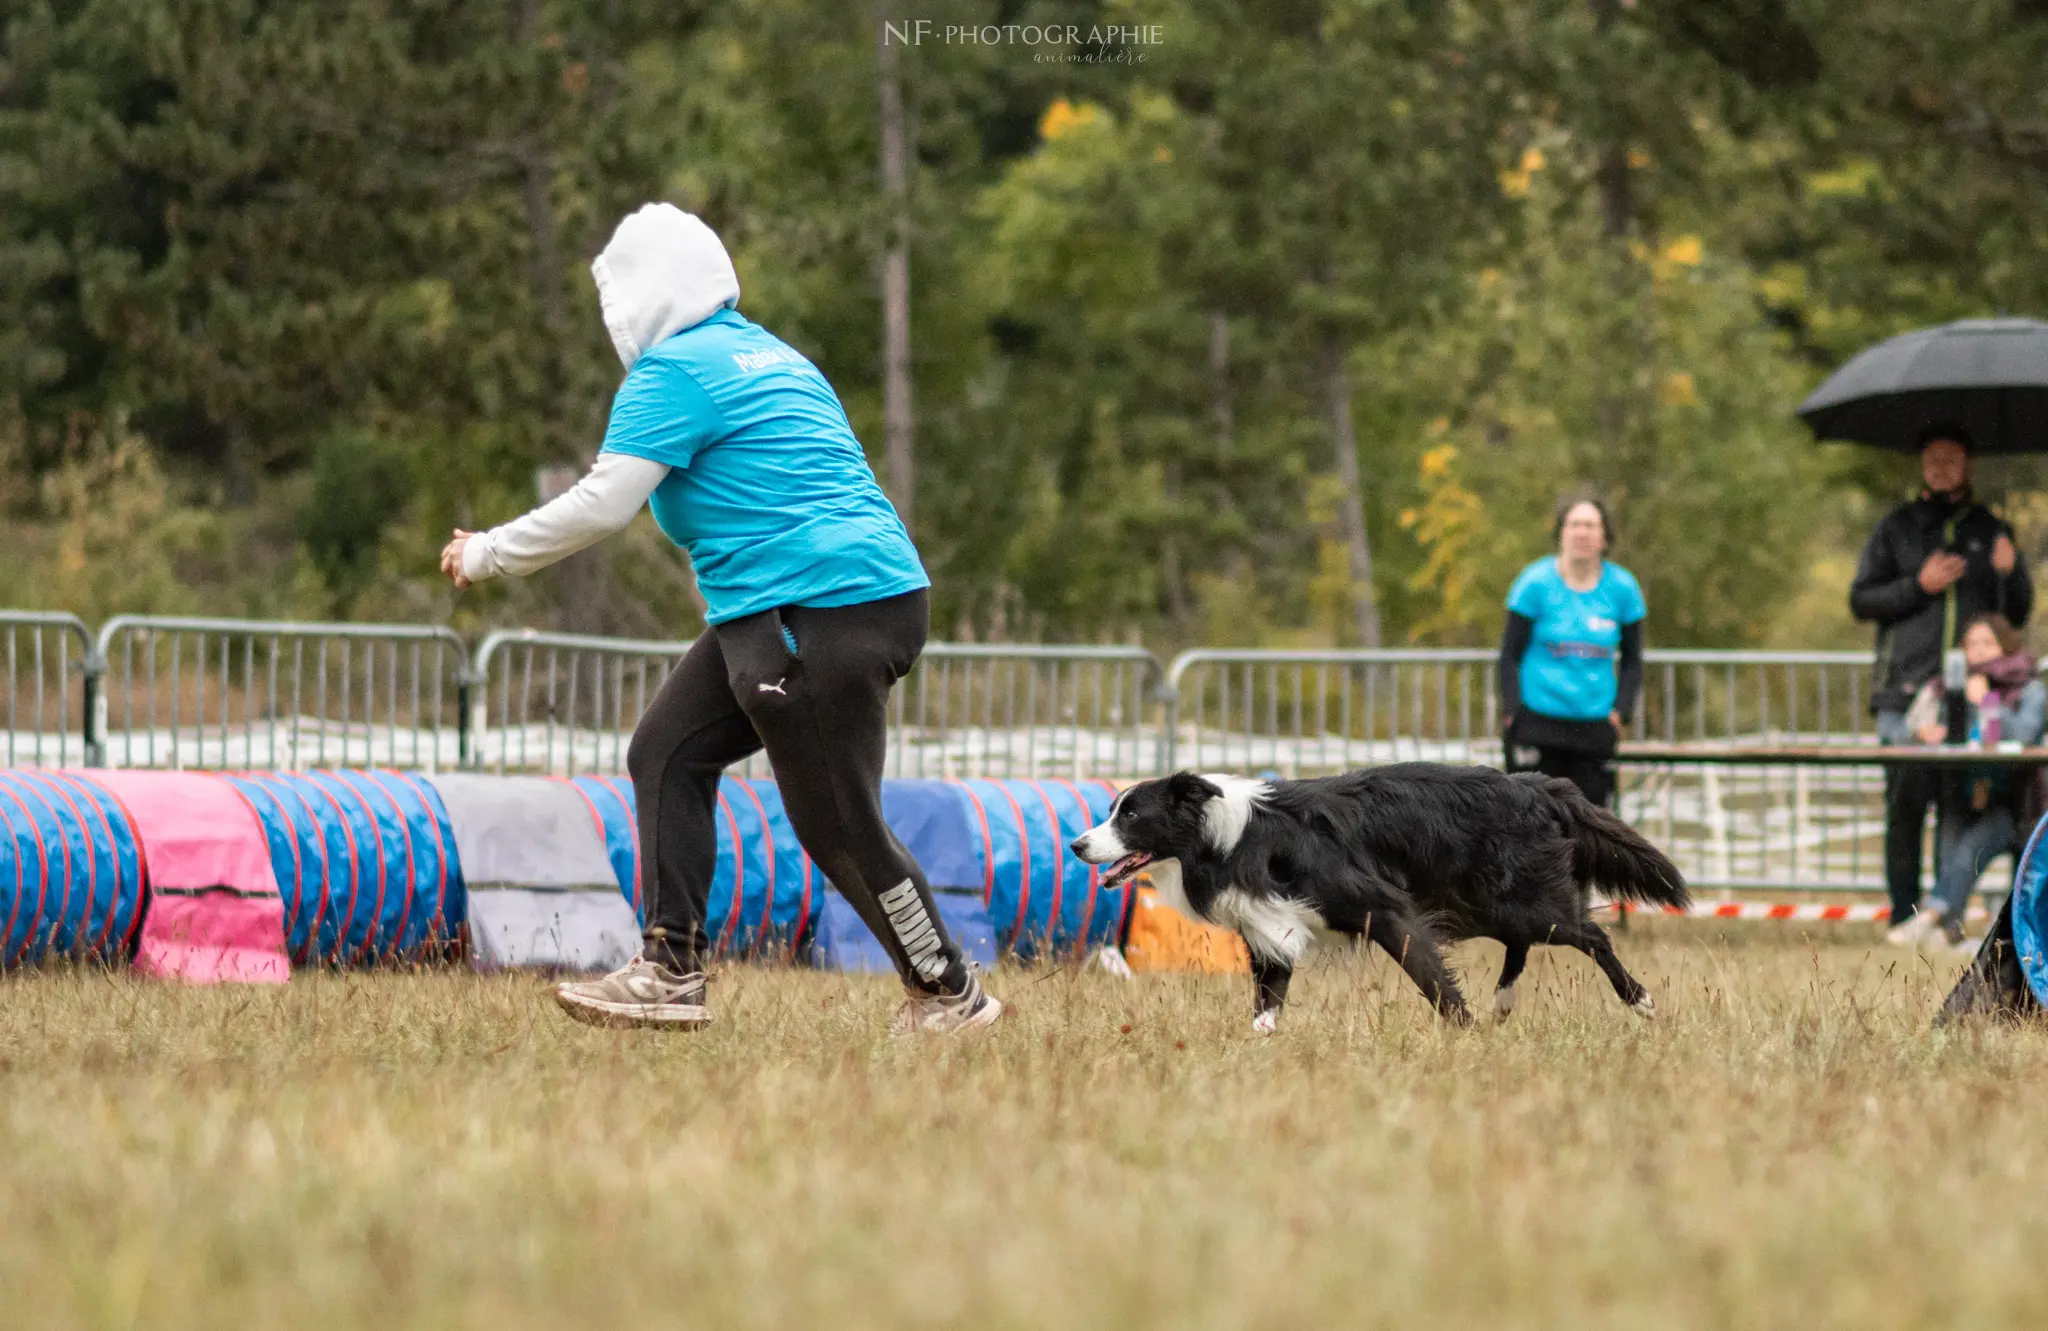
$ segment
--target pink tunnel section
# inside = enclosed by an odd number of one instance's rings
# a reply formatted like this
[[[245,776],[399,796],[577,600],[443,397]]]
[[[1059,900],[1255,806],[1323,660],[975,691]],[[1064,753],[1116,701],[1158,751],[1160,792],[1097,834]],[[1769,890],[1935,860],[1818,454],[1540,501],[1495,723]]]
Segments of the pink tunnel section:
[[[100,770],[87,775],[122,804],[141,842],[147,867],[148,904],[135,956],[135,968],[144,974],[196,983],[285,983],[291,976],[285,941],[284,909],[262,825],[244,797],[226,780],[200,773]]]

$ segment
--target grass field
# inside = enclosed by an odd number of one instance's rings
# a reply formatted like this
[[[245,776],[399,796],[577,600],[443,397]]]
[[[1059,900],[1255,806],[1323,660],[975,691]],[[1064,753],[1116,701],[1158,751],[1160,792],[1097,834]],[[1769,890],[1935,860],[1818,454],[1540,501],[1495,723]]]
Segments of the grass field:
[[[303,976],[282,990],[185,989],[92,973],[36,973],[0,981],[0,1323],[12,1327],[1211,1327],[1882,1328],[2048,1324],[2048,1029],[1927,1030],[1955,967],[1904,958],[1849,930],[1725,932],[1672,921],[1632,928],[1619,947],[1661,1003],[1655,1024],[1626,1013],[1583,957],[1539,953],[1511,1024],[1445,1031],[1390,967],[1339,954],[1304,972],[1280,1035],[1253,1038],[1243,981],[1017,970],[994,977],[1012,1012],[985,1039],[896,1045],[881,1034],[894,997],[887,981],[731,967],[714,984],[718,1024],[695,1037],[594,1032],[561,1019],[534,978],[455,974]],[[1458,954],[1469,977],[1489,976],[1498,950],[1474,944]]]

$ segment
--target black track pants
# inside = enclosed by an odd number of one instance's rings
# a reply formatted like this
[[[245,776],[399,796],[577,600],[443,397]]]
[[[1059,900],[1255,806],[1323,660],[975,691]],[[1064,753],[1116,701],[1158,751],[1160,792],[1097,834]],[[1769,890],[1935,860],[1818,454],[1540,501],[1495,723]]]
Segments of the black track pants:
[[[1922,870],[1926,812],[1929,805],[1936,805],[1938,824],[1947,820],[1941,815],[1942,774],[1923,767],[1892,765],[1884,768],[1885,806],[1885,871],[1890,907],[1889,922],[1903,923],[1919,909],[1922,898]],[[1938,833],[1937,845],[1946,839]]]
[[[1547,776],[1562,777],[1573,782],[1590,802],[1605,807],[1610,806],[1614,789],[1613,771],[1607,760],[1596,756],[1548,747],[1537,749],[1538,759],[1533,765],[1520,763],[1515,751],[1518,746],[1509,743],[1506,768],[1508,772],[1535,771]]]
[[[886,825],[880,805],[888,694],[919,657],[928,631],[928,597],[920,591],[873,602],[837,608],[785,607],[708,628],[662,685],[636,729],[628,753],[641,846],[640,885],[646,917],[646,956],[684,972],[703,969],[712,946],[704,924],[716,857],[716,787],[724,769],[765,748],[792,826],[821,873],[850,901],[890,953],[906,983],[925,991],[957,992],[966,981],[965,964],[940,923],[923,871]]]

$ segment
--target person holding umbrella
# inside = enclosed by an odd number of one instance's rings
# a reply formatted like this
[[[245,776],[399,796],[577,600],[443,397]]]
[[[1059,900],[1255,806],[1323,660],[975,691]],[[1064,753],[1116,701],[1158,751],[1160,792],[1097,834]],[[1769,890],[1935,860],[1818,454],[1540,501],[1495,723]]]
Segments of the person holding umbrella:
[[[1850,594],[1855,617],[1877,625],[1877,668],[1871,703],[1882,743],[1911,743],[1903,714],[1915,690],[1939,669],[1964,625],[1984,613],[2000,613],[2019,626],[2031,610],[2032,586],[2009,527],[1975,502],[1969,487],[1972,455],[2048,451],[2048,322],[2022,318],[1979,318],[1899,334],[1858,353],[1812,392],[1797,410],[1816,437],[1919,453],[1924,485],[1921,497],[1886,516],[1869,540]],[[1887,767],[1886,875],[1894,929],[1907,923],[1919,902],[1923,812],[1940,794],[1942,780],[1927,771]]]
[[[1878,624],[1878,679],[1871,702],[1885,743],[1906,743],[1902,691],[1919,672],[1938,669],[1958,630],[1976,614],[2002,610],[2015,625],[2031,610],[2032,584],[2007,528],[1970,499],[1969,474],[1972,455],[2048,452],[2048,323],[2034,318],[1968,318],[1900,334],[1859,352],[1813,391],[1797,410],[1817,438],[1920,453],[1925,489],[1921,498],[1887,517],[1870,539],[1850,600],[1859,617]],[[1887,767],[1886,873],[1895,929],[1910,922],[1920,895],[1919,864],[1925,806],[1939,795],[1942,780]],[[2010,999],[2009,964],[1998,963],[1996,947],[1944,1006],[1943,1022],[1975,1003]],[[1992,934],[2008,940],[2013,936],[2010,898]]]
[[[2017,550],[2010,526],[1976,501],[1970,486],[1972,436],[1958,424],[1940,424],[1923,429],[1919,442],[1923,486],[1919,497],[1893,510],[1878,524],[1863,552],[1849,595],[1853,616],[1876,625],[1876,658],[1871,703],[1881,744],[1913,744],[1906,716],[1915,694],[1941,671],[1946,652],[1959,646],[1961,630],[1984,614],[1999,614],[2016,627],[2026,622],[2034,595],[2026,563]],[[1920,902],[1924,812],[1941,797],[1941,778],[1930,769],[1886,767],[1885,871],[1894,931],[1906,929]]]

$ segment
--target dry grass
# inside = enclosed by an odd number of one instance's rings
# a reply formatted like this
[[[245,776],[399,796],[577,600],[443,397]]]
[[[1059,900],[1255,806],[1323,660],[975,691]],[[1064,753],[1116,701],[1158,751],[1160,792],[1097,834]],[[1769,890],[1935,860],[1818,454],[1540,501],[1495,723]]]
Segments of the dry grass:
[[[1626,1014],[1582,957],[1539,956],[1511,1025],[1447,1032],[1387,968],[1341,956],[1304,975],[1281,1035],[1254,1039],[1241,982],[1034,972],[998,975],[1012,1017],[981,1041],[894,1046],[879,1034],[893,997],[883,981],[741,968],[719,979],[719,1024],[694,1038],[592,1032],[561,1019],[527,977],[307,976],[278,991],[180,989],[94,974],[31,973],[0,984],[0,1311],[9,1326],[594,1328],[609,1325],[920,1327],[1647,1327],[2048,1325],[2048,1030],[1993,1026],[1955,1035],[1926,1029],[1952,974],[1834,933],[1712,933],[1671,923],[1632,930],[1620,947],[1664,1007],[1655,1025]],[[1470,974],[1488,974],[1498,954],[1476,945],[1460,956]]]

